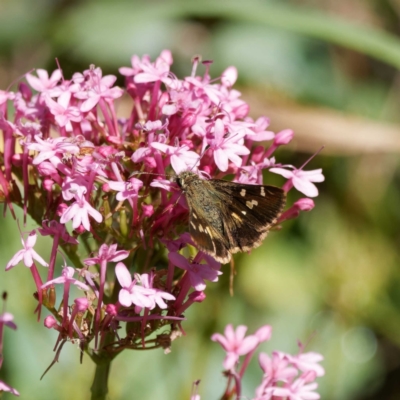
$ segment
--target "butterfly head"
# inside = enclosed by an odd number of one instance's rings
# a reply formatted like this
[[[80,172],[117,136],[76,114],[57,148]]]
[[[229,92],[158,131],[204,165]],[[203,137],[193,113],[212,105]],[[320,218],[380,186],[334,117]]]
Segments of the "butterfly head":
[[[181,189],[185,192],[186,189],[193,184],[197,182],[200,182],[201,180],[197,174],[191,171],[184,171],[179,174],[176,178],[176,182]]]

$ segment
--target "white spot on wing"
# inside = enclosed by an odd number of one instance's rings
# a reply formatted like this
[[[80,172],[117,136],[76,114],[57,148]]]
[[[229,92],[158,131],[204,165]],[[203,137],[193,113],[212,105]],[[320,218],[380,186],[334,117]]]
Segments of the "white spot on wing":
[[[245,215],[248,213],[245,211],[241,211],[242,214]]]
[[[265,197],[266,193],[265,195],[265,190],[263,186],[261,186],[261,191],[260,192],[261,196]]]
[[[252,201],[246,201],[246,206],[251,209],[254,207],[252,206],[256,206],[258,205],[258,201],[253,199]]]
[[[241,196],[244,197],[246,196],[246,190],[244,189],[242,189],[240,193]]]
[[[192,226],[194,230],[196,230],[196,226],[191,220],[190,223]]]
[[[242,218],[240,216],[233,212],[232,214],[231,212],[232,217],[237,220],[240,221],[242,221]]]

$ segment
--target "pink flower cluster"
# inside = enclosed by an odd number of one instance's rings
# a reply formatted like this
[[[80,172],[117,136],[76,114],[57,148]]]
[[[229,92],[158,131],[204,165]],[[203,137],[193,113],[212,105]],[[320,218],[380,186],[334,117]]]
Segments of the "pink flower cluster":
[[[39,69],[36,75],[26,74],[27,83],[20,83],[17,91],[0,91],[0,123],[4,144],[4,167],[0,169],[0,197],[14,216],[14,205],[19,206],[42,227],[21,235],[22,247],[5,267],[7,271],[22,261],[30,270],[36,286],[38,318],[43,307],[51,312],[44,325],[59,332],[58,342],[76,339],[87,352],[92,339],[96,350],[103,349],[113,354],[126,348],[149,347],[169,347],[172,337],[182,330],[181,324],[185,310],[195,302],[203,302],[207,281],[216,282],[221,274],[219,263],[196,248],[187,230],[188,207],[176,183],[165,176],[190,169],[209,176],[222,178],[230,174],[236,182],[262,184],[264,169],[286,178],[283,188],[287,192],[293,187],[308,197],[298,199],[280,218],[280,222],[312,209],[318,192],[314,183],[324,181],[321,169],[309,171],[277,163],[273,155],[279,147],[292,141],[293,132],[289,129],[276,133],[268,130],[269,120],[265,117],[254,120],[248,116],[249,106],[232,87],[237,79],[235,67],[228,67],[218,79],[210,79],[210,62],[203,62],[205,69],[202,77],[196,73],[201,61],[195,57],[191,75],[179,80],[171,71],[172,59],[170,51],[164,51],[153,63],[148,56],[131,58],[131,66],[119,69],[125,80],[124,90],[115,86],[116,76],[103,76],[101,69],[93,67],[67,80],[59,68],[51,74]],[[50,256],[39,255],[34,249],[38,235],[52,237]],[[116,111],[121,97],[132,106],[129,115],[118,116]],[[148,336],[165,325],[173,327],[171,334],[147,340]],[[120,336],[121,322],[130,322],[129,340]],[[63,285],[62,307],[57,307],[55,285]],[[73,285],[82,290],[82,296],[71,300],[70,289]],[[58,253],[65,259],[61,273],[57,272],[56,261]],[[37,263],[48,269],[46,278],[37,267]],[[102,347],[106,342],[114,345]]]
[[[295,355],[274,351],[271,356],[265,353],[259,353],[259,363],[263,373],[262,381],[256,390],[254,400],[312,400],[321,398],[315,391],[318,386],[314,379],[325,374],[324,368],[318,363],[324,359],[320,354],[313,352],[304,353],[301,344],[299,354]],[[241,398],[241,380],[257,347],[261,343],[270,339],[272,330],[269,325],[263,326],[252,335],[245,336],[248,327],[241,325],[234,330],[232,324],[225,327],[225,335],[217,333],[210,338],[219,343],[227,353],[223,364],[228,378],[228,384],[223,398],[231,398],[234,393],[237,398]],[[244,356],[243,364],[239,364],[240,356]],[[232,388],[230,382],[234,383]]]

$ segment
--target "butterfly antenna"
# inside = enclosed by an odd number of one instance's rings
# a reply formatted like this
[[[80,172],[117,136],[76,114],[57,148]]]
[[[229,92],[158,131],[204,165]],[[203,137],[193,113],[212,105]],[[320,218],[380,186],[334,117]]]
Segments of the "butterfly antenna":
[[[203,151],[199,156],[199,158],[196,162],[189,170],[189,171],[193,171],[193,170],[200,162],[202,158],[206,152],[210,147],[210,145],[207,145]]]
[[[133,171],[129,177],[130,178],[137,175],[143,174],[148,175],[152,175],[159,176],[164,175],[165,177],[169,177],[169,178],[173,177],[173,175],[158,173],[152,173],[144,171]]]
[[[306,159],[305,163],[298,169],[301,170],[315,157],[323,150],[325,146],[321,146],[321,148],[316,152],[307,160]]]
[[[27,74],[32,72],[36,70],[34,68],[16,78],[10,83],[6,89],[6,91],[9,91],[11,87],[19,81],[23,79]]]
[[[63,82],[65,81],[62,68],[61,67],[60,63],[58,58],[56,56],[55,61],[57,66],[61,73],[61,77]]]
[[[298,341],[299,350],[300,350],[299,354],[300,354],[308,347],[311,342],[311,341],[315,339],[317,332],[315,331],[313,331],[309,336],[304,344],[302,342]]]

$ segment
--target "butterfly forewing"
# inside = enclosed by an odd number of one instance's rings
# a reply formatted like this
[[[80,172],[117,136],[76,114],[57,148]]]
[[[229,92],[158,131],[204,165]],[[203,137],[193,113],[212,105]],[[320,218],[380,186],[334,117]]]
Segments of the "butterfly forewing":
[[[218,261],[225,263],[229,261],[233,252],[247,251],[260,245],[271,226],[275,224],[285,204],[285,195],[282,189],[271,186],[244,184],[214,179],[204,181],[191,171],[185,171],[178,176],[177,182],[185,194],[190,211],[189,220],[189,231],[194,241],[202,251],[213,256]]]
[[[230,198],[229,207],[234,208],[231,214],[239,211],[244,225],[250,225],[258,231],[263,231],[275,223],[285,204],[286,197],[282,189],[277,187],[265,185],[256,185],[242,184],[220,180],[212,180],[219,193],[223,193],[227,196],[222,196],[225,200]]]
[[[223,209],[224,215],[223,220],[225,224],[225,229],[229,242],[229,249],[230,253],[234,253],[242,251],[248,251],[260,245],[267,234],[270,227],[276,223],[277,219],[281,212],[285,203],[285,196],[282,189],[271,186],[247,185],[224,181],[214,180],[215,185],[218,189],[218,193],[223,193],[223,198],[230,200]]]

